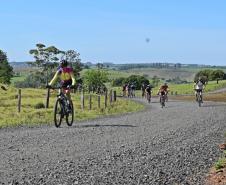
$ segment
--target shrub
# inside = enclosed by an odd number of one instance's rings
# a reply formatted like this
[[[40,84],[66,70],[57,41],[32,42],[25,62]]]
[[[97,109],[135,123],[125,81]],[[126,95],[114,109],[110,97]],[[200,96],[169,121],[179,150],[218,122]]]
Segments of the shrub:
[[[42,102],[38,102],[40,103],[35,104],[34,108],[36,109],[40,109],[45,108],[45,106]]]

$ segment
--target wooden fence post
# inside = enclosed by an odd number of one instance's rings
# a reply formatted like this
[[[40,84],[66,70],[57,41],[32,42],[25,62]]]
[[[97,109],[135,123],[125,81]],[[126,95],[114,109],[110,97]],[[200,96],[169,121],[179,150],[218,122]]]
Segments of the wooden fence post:
[[[50,89],[48,87],[46,97],[46,104],[45,108],[49,108],[49,101],[50,93]]]
[[[111,89],[109,94],[110,106],[112,103],[112,91]]]
[[[18,89],[18,112],[21,112],[21,89]]]
[[[106,90],[105,95],[105,108],[107,108],[107,94],[108,92]]]
[[[100,95],[98,95],[98,107],[100,110]]]
[[[89,110],[93,109],[92,108],[92,95],[90,93],[89,98]]]
[[[114,97],[113,100],[116,101],[116,91],[113,92]]]
[[[84,90],[82,88],[81,95],[81,109],[84,110],[84,102],[85,104],[84,99]]]

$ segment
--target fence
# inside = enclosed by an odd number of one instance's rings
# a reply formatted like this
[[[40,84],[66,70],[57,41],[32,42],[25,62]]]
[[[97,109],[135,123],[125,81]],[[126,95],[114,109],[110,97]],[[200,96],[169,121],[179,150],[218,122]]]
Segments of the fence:
[[[114,102],[116,102],[117,98],[116,99],[117,94],[116,91],[110,90],[109,92],[107,91],[103,94],[102,95],[94,94],[95,93],[91,94],[91,93],[89,94],[85,93],[83,89],[80,93],[81,109],[81,110],[85,110],[86,106],[85,107],[85,102],[88,101],[88,107],[87,105],[88,110],[92,110],[94,108],[93,103],[94,105],[94,100],[96,100],[97,108],[102,108],[101,105],[101,101],[103,98],[104,104],[103,108],[105,108],[105,109]],[[17,105],[18,109],[18,112],[21,112],[21,108],[22,90],[20,89],[18,89],[18,96],[17,94],[18,101]],[[49,108],[50,91],[50,89],[48,89],[46,95],[45,104],[45,108]]]

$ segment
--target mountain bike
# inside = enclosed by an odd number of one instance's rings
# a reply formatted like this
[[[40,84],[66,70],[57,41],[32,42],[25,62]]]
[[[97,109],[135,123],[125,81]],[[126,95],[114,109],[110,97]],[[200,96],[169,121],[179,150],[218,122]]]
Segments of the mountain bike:
[[[198,103],[199,107],[201,107],[202,102],[203,104],[202,98],[202,94],[201,90],[197,90],[196,97],[196,99]]]
[[[74,107],[72,101],[69,101],[65,94],[65,91],[69,90],[69,92],[71,88],[70,87],[64,88],[60,87],[51,87],[51,89],[58,89],[59,91],[59,93],[58,93],[54,108],[54,122],[56,127],[60,127],[63,118],[66,117],[66,122],[68,126],[72,126],[74,119]]]

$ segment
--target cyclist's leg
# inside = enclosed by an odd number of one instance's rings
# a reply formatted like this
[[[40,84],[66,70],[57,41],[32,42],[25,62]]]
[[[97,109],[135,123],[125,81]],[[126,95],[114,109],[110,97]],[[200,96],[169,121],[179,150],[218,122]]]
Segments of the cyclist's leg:
[[[67,91],[65,95],[66,95],[68,103],[69,109],[73,108],[71,107],[72,101],[70,91]]]
[[[195,89],[195,93],[196,101],[198,101],[198,98],[197,89]]]

